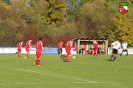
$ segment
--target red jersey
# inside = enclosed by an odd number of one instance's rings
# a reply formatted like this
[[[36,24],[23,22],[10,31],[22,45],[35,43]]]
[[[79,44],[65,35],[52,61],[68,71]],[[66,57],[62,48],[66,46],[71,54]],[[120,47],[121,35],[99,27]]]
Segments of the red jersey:
[[[36,49],[38,50],[42,50],[43,48],[43,43],[40,41],[38,41],[36,45]]]
[[[72,41],[68,41],[66,45],[66,49],[69,50],[71,50],[72,46]]]
[[[93,46],[94,44],[94,50],[98,50],[98,45],[99,47],[98,43],[94,43]]]
[[[31,47],[31,45],[30,41],[28,41],[25,46],[26,50],[27,49]]]
[[[17,49],[21,49],[22,47],[22,43],[19,43],[17,47],[19,48]]]

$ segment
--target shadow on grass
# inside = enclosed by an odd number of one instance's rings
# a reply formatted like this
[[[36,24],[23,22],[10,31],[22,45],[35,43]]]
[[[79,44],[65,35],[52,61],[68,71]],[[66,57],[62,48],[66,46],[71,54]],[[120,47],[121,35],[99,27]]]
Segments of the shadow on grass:
[[[95,58],[90,56],[90,57],[88,58],[93,59]]]
[[[110,59],[105,59],[105,60],[110,62],[111,61],[115,61]]]

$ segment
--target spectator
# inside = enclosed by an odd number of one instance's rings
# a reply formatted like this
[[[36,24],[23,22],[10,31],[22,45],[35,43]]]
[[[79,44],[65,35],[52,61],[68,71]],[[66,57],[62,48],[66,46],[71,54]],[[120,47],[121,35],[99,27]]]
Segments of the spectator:
[[[62,52],[63,42],[61,40],[58,44],[58,50],[59,50],[58,54],[62,54]]]

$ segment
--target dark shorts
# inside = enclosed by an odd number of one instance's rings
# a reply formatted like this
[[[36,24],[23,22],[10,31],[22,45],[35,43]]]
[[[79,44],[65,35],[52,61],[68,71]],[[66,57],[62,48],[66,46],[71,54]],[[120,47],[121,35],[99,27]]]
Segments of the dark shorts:
[[[128,50],[127,49],[123,49],[122,52],[128,52]]]
[[[112,53],[113,54],[118,54],[118,49],[113,48]]]

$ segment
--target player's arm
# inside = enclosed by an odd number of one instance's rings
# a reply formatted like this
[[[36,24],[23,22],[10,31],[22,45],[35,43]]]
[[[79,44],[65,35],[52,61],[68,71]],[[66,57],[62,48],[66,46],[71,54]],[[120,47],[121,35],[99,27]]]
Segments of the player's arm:
[[[42,41],[41,43],[42,51],[44,49]]]
[[[43,45],[42,47],[42,51],[44,49]]]
[[[29,41],[29,47],[31,50],[31,43]]]
[[[119,44],[119,48],[117,49],[123,48],[123,46],[121,46],[120,42]]]
[[[123,49],[123,46],[120,47]]]

